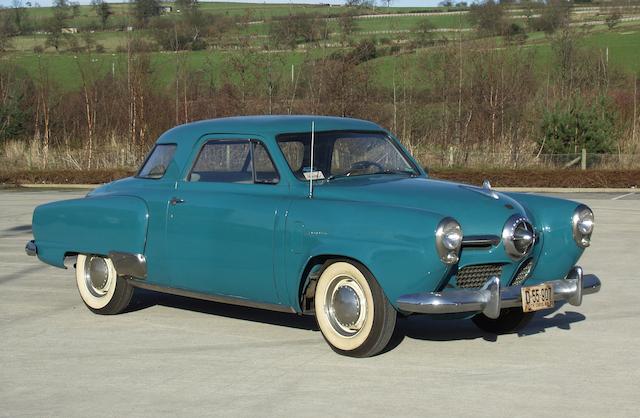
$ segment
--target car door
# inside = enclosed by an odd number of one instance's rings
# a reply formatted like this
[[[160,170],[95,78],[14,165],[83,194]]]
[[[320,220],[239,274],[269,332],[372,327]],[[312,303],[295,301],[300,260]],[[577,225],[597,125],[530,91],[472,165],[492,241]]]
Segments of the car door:
[[[274,260],[280,250],[288,188],[282,181],[263,142],[259,139],[210,136],[200,141],[199,149],[194,153],[190,172],[176,183],[175,195],[170,201],[167,220],[167,246],[172,275],[172,287],[194,291],[241,298],[259,302],[278,303],[279,299],[274,278]]]

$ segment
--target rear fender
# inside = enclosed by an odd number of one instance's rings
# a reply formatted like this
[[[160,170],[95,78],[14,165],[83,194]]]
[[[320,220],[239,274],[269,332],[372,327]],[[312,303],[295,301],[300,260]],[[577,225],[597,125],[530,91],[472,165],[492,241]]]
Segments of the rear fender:
[[[79,253],[105,255],[112,251],[139,254],[144,254],[148,221],[148,209],[145,202],[141,198],[130,196],[104,196],[60,201],[39,206],[35,209],[32,222],[33,233],[38,250],[38,258],[45,263],[58,267],[64,267],[64,255]]]

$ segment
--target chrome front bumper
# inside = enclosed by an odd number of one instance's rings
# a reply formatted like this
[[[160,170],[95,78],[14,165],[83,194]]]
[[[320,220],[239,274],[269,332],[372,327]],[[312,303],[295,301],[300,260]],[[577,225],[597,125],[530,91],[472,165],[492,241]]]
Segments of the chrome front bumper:
[[[467,289],[447,289],[441,292],[427,292],[404,295],[397,299],[397,304],[400,310],[413,313],[436,314],[465,313],[481,312],[490,318],[497,318],[500,314],[500,309],[522,306],[521,291],[522,286],[500,287],[500,279],[494,276],[489,278],[483,287],[477,290]],[[569,273],[565,279],[545,282],[539,284],[548,284],[552,286],[554,294],[554,301],[565,300],[572,305],[579,306],[582,302],[582,296],[598,292],[601,286],[600,280],[594,275],[584,275],[581,267],[576,266]]]

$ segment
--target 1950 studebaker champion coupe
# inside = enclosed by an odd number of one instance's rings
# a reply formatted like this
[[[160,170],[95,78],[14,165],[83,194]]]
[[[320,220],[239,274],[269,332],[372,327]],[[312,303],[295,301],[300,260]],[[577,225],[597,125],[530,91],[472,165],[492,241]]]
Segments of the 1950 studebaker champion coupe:
[[[590,208],[572,201],[525,194],[495,192],[488,183],[481,187],[432,180],[393,135],[374,123],[355,119],[309,116],[230,117],[192,123],[169,129],[157,141],[136,176],[100,186],[84,198],[50,203],[36,207],[33,216],[34,240],[27,243],[26,252],[53,266],[75,265],[77,286],[84,303],[96,314],[116,314],[126,309],[136,287],[198,298],[302,314],[314,314],[324,338],[337,353],[359,357],[373,356],[385,348],[394,330],[397,315],[430,314],[445,317],[469,317],[484,331],[502,333],[521,328],[536,310],[548,308],[561,301],[580,306],[583,295],[599,291],[601,281],[575,265],[590,241],[595,220]]]

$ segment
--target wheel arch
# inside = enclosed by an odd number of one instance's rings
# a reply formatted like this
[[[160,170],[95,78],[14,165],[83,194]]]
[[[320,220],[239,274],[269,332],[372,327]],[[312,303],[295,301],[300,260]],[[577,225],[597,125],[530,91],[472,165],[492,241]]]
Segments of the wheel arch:
[[[360,260],[351,256],[343,255],[335,253],[320,254],[310,257],[302,271],[299,277],[298,296],[298,304],[297,308],[304,314],[313,314],[313,303],[315,287],[317,280],[326,266],[338,261],[342,261],[353,262],[365,268],[369,274],[374,275],[367,265]]]

